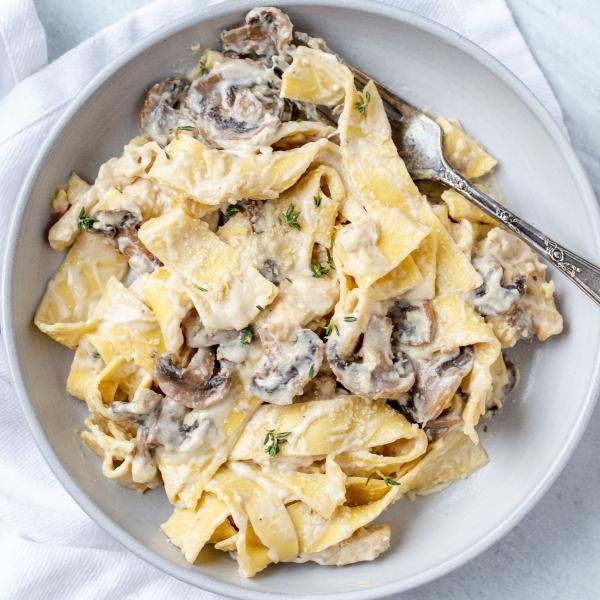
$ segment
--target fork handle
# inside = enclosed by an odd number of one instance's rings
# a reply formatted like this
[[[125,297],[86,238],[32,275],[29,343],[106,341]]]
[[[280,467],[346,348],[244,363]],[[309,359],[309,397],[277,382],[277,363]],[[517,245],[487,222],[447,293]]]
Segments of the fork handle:
[[[482,210],[495,219],[500,221],[536,251],[548,260],[598,304],[600,304],[600,268],[567,249],[501,205],[488,195],[481,191],[453,169],[448,167],[436,176],[440,181],[464,195]]]

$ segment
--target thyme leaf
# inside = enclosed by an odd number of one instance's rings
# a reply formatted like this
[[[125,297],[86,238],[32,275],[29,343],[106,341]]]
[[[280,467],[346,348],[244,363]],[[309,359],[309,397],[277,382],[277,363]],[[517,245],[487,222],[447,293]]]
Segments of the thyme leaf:
[[[254,333],[251,327],[247,327],[241,331],[241,337],[240,342],[245,345],[246,345],[250,344],[253,340],[254,336]]]
[[[323,264],[316,262],[311,264],[311,269],[314,277],[319,278],[325,275],[329,272],[330,268],[327,264]]]
[[[297,210],[293,204],[290,204],[288,208],[285,212],[281,214],[280,219],[283,224],[287,224],[291,228],[293,228],[298,230],[302,229],[298,220],[301,213]]]
[[[322,196],[320,195],[315,195],[313,199],[316,207],[320,207],[320,206],[322,202]]]
[[[77,229],[81,231],[85,231],[93,228],[93,226],[98,220],[92,216],[86,215],[84,207],[81,210],[78,216],[77,225]]]
[[[390,487],[394,486],[398,486],[401,484],[390,476],[385,476],[383,479],[384,483]]]
[[[235,204],[229,204],[226,210],[226,214],[230,217],[232,217],[242,211],[241,207]]]
[[[288,442],[287,438],[292,432],[282,432],[276,433],[274,429],[272,429],[267,431],[266,435],[263,442],[265,452],[272,457],[276,456],[280,450],[280,446]]]
[[[343,320],[346,322],[353,322],[357,321],[357,318],[353,316],[345,316]]]
[[[371,101],[371,94],[367,90],[364,94],[360,93],[360,100],[355,103],[355,107],[361,115],[364,115]]]

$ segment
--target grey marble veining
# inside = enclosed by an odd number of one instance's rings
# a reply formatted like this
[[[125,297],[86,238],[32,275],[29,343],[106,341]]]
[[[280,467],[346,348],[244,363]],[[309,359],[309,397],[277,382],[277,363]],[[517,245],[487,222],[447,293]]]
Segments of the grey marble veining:
[[[403,595],[408,600],[459,599],[522,600],[597,600],[600,595],[600,411],[597,409],[582,441],[572,459],[548,493],[517,527],[490,549],[463,567],[436,581]],[[600,29],[600,0],[507,0],[519,26],[560,101],[573,145],[587,171],[596,192],[600,196]],[[49,60],[53,59],[131,11],[145,4],[149,0],[96,0],[92,2],[77,0],[34,0],[48,36]]]

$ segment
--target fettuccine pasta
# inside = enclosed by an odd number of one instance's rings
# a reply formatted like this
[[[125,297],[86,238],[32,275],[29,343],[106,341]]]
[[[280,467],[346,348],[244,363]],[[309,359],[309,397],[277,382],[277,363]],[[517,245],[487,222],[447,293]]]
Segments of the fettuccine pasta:
[[[416,187],[399,155],[384,106],[373,82],[359,90],[348,67],[318,39],[294,33],[289,17],[274,7],[252,9],[242,26],[222,33],[222,51],[204,50],[191,73],[161,81],[148,90],[140,111],[141,134],[126,145],[122,155],[103,164],[93,185],[73,174],[51,203],[57,219],[49,231],[50,246],[68,254],[49,284],[33,320],[42,332],[75,351],[66,391],[87,404],[90,414],[81,438],[102,459],[102,474],[140,492],[162,484],[174,511],[161,530],[191,563],[201,561],[206,544],[231,555],[248,578],[271,564],[284,561],[340,565],[374,559],[390,545],[390,527],[373,522],[393,503],[438,490],[484,466],[488,458],[479,444],[477,424],[497,410],[516,381],[516,371],[503,352],[525,338],[545,340],[563,329],[544,267],[524,244],[454,191]],[[480,185],[497,162],[455,121],[439,118],[447,160]]]

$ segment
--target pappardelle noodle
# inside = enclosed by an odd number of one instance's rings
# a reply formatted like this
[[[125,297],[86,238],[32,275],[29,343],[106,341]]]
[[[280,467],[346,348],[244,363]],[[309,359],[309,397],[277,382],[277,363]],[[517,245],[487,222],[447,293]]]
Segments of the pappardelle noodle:
[[[518,377],[502,351],[535,336],[541,341],[562,331],[562,319],[553,302],[554,284],[545,278],[545,268],[525,244],[458,194],[437,184],[414,184],[398,153],[384,106],[373,82],[358,90],[347,66],[319,39],[294,31],[288,16],[274,8],[255,8],[240,27],[222,32],[221,51],[197,48],[194,68],[149,87],[140,109],[141,134],[126,145],[121,155],[103,164],[92,186],[74,174],[51,202],[56,219],[49,232],[49,245],[67,256],[47,287],[34,323],[56,341],[75,350],[66,388],[90,408],[82,441],[101,457],[103,475],[139,491],[163,485],[174,512],[161,528],[189,562],[202,561],[201,549],[208,544],[235,557],[244,576],[251,577],[271,563],[312,561],[336,566],[374,559],[389,547],[390,527],[372,522],[393,502],[436,491],[486,464],[475,426],[499,408]],[[454,121],[440,118],[445,155],[465,176],[485,187],[496,161]]]

